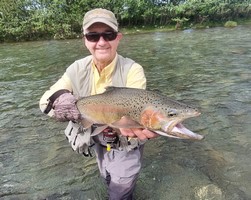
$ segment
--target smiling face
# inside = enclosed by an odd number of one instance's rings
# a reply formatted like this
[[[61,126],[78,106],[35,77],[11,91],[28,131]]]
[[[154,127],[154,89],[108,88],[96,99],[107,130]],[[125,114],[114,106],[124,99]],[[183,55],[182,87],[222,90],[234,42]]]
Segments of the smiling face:
[[[97,65],[102,65],[106,66],[112,62],[116,55],[117,49],[119,42],[122,37],[122,33],[118,33],[117,37],[114,40],[110,41],[105,41],[102,35],[99,40],[96,42],[94,42],[88,41],[86,37],[84,39],[85,45],[90,52],[93,56],[94,63]],[[86,32],[87,33],[97,33],[110,32],[114,32],[112,28],[105,24],[101,23],[95,23],[89,27]]]

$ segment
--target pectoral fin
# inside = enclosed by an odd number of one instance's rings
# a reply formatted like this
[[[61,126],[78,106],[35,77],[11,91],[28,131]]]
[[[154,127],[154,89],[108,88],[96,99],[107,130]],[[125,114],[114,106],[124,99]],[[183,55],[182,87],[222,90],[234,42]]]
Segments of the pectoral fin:
[[[110,126],[114,128],[145,128],[137,122],[126,116],[123,116],[120,120],[113,122]]]

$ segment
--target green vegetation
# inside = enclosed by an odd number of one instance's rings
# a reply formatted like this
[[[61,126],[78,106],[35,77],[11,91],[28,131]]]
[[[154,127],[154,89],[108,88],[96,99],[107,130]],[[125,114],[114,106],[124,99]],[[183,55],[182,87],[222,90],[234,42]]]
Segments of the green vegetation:
[[[211,26],[211,24],[219,24],[224,25],[226,21],[232,21],[247,20],[251,18],[251,0],[104,0],[100,1],[94,0],[0,0],[0,42],[9,41],[18,41],[44,39],[49,39],[53,38],[57,39],[72,38],[80,37],[82,21],[84,13],[93,8],[104,8],[112,10],[115,14],[121,27],[131,28],[132,32],[139,29],[133,27],[143,28],[146,32],[149,27],[165,30],[170,28],[177,29],[182,29],[188,27],[200,27]]]
[[[227,21],[224,25],[224,27],[230,27],[228,28],[236,27],[237,26],[237,22],[233,21]]]

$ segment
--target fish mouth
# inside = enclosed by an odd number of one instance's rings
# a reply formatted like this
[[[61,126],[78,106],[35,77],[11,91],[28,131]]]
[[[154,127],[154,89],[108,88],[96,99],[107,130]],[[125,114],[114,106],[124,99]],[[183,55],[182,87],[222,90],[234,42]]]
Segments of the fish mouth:
[[[164,124],[162,127],[163,132],[161,131],[157,131],[155,132],[161,135],[173,138],[182,139],[199,140],[201,140],[205,137],[199,134],[195,133],[184,126],[181,122],[182,121],[171,121],[171,122]]]
[[[205,137],[199,134],[195,133],[192,131],[188,129],[181,123],[178,123],[174,126],[173,126],[172,130],[166,134],[170,134],[172,136],[177,137],[175,138],[186,139],[201,140]]]

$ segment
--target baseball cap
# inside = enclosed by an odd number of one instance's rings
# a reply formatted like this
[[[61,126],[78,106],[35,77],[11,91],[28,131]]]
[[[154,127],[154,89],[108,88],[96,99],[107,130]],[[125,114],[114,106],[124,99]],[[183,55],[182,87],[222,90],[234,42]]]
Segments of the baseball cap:
[[[88,11],[85,15],[83,21],[83,28],[84,34],[88,28],[93,24],[98,22],[103,23],[107,25],[113,29],[115,30],[113,31],[118,31],[118,23],[116,18],[113,12],[110,11],[105,9],[99,8]]]

